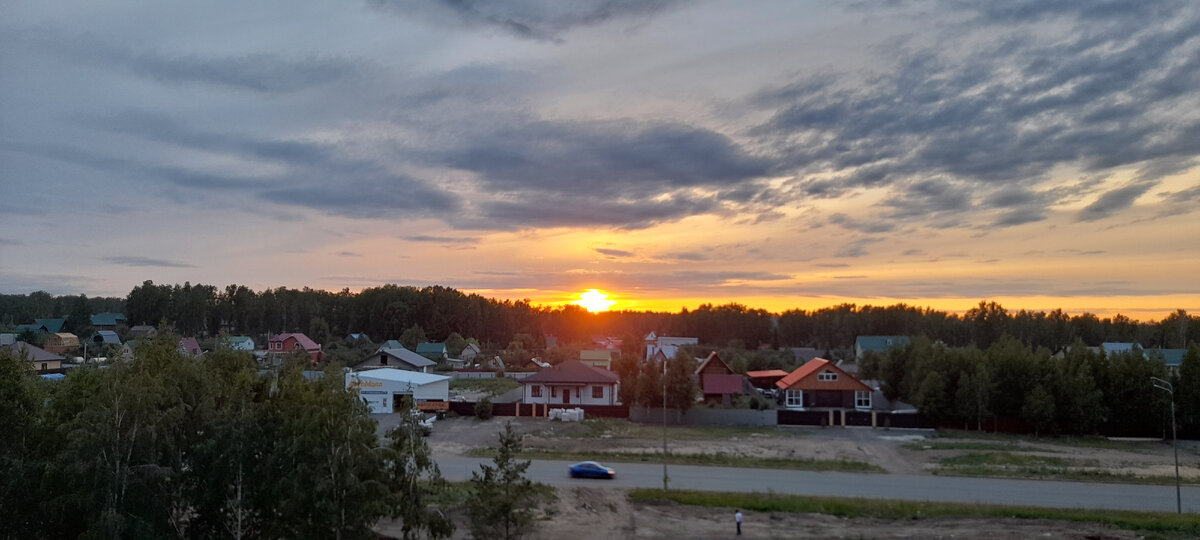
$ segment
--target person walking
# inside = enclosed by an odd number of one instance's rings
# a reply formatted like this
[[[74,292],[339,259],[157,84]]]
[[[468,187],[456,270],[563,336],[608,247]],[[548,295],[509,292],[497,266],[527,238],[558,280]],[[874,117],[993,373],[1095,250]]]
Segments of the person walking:
[[[736,531],[737,537],[742,535],[741,525],[742,527],[743,515],[739,508],[735,513]]]

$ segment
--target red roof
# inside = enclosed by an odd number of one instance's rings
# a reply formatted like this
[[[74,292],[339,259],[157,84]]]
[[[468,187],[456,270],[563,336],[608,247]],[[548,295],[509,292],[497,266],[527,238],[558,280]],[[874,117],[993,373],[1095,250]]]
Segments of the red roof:
[[[748,371],[746,375],[752,378],[758,378],[785,377],[789,374],[787,371],[775,369],[777,370]]]
[[[743,390],[743,376],[739,375],[727,375],[707,374],[703,376],[703,394],[740,394]]]
[[[569,360],[545,369],[531,376],[520,379],[520,383],[562,384],[613,384],[620,382],[620,376],[610,371],[586,365],[577,360]]]
[[[279,341],[281,342],[285,341],[289,338],[294,338],[305,350],[310,351],[318,350],[322,347],[316,343],[309,337],[302,333],[284,333],[273,337],[268,341],[273,342]]]
[[[790,389],[813,390],[821,389],[836,390],[856,390],[871,391],[871,388],[837,366],[822,358],[815,358],[775,383],[777,387],[784,390]],[[815,382],[814,374],[825,369],[839,373],[837,381],[813,384],[805,379],[811,379]]]

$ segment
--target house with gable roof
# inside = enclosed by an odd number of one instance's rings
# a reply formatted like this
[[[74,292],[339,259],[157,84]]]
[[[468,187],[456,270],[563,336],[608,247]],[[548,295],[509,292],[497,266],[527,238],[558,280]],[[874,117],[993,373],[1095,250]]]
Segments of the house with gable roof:
[[[803,365],[776,382],[776,388],[784,393],[784,406],[791,409],[828,408],[869,410],[872,406],[872,388],[824,358],[816,358]]]
[[[645,360],[649,361],[654,358],[655,354],[660,351],[669,359],[673,359],[679,349],[684,346],[698,344],[698,338],[690,337],[682,337],[660,336],[652,331],[644,337],[644,341],[646,348]]]
[[[357,369],[390,368],[416,372],[427,373],[433,369],[437,363],[415,352],[401,346],[397,347],[378,350],[356,367]]]
[[[705,402],[729,406],[738,395],[753,392],[752,388],[747,389],[748,381],[744,375],[734,373],[732,369],[713,351],[699,365],[695,371],[694,377],[701,390]]]
[[[79,338],[75,334],[62,332],[58,332],[47,336],[44,346],[46,351],[56,354],[62,354],[78,350],[81,346]]]
[[[578,360],[568,360],[559,364],[546,368],[531,376],[519,380],[524,387],[523,403],[554,404],[611,405],[619,405],[618,390],[620,379],[618,375],[605,369],[589,366]]]
[[[118,327],[127,325],[127,320],[124,314],[112,312],[105,312],[95,314],[91,316],[91,326],[96,330],[117,331]]]
[[[446,360],[448,357],[447,349],[444,343],[424,342],[417,345],[415,352],[420,355],[432,361],[436,362]]]
[[[40,374],[55,373],[60,373],[63,371],[62,364],[64,358],[60,355],[49,352],[32,344],[17,341],[11,344],[2,346],[13,352],[18,359],[22,359],[29,362],[32,369]]]
[[[310,338],[302,333],[285,333],[270,337],[268,341],[267,355],[273,359],[273,360],[294,352],[303,352],[309,355],[311,359],[311,363],[316,364],[322,357],[321,345],[317,344]]]

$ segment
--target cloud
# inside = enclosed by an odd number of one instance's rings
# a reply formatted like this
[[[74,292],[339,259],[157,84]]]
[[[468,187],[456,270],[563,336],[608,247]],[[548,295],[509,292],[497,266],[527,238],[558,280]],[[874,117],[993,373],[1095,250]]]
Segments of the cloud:
[[[616,249],[602,248],[594,248],[594,251],[603,255],[614,258],[624,258],[633,257],[634,253],[629,251]]]
[[[67,60],[91,66],[107,66],[123,70],[142,77],[169,84],[200,83],[262,93],[288,93],[330,83],[353,80],[370,70],[358,61],[329,56],[288,57],[269,53],[253,53],[237,55],[209,56],[193,54],[173,54],[147,49],[135,50],[115,45],[90,34],[70,35],[57,31],[44,29],[35,34],[27,32],[20,37],[55,53]]]
[[[695,262],[709,260],[708,256],[702,253],[696,252],[680,252],[676,253],[665,254],[665,257],[673,259]]]
[[[884,241],[884,238],[860,238],[846,244],[836,252],[835,257],[842,258],[854,258],[863,256],[868,254],[867,248],[871,245]]]
[[[155,267],[178,268],[194,268],[192,264],[181,263],[167,260],[150,258],[137,256],[112,256],[100,258],[103,261],[112,264],[139,267]]]
[[[421,242],[447,244],[478,244],[479,238],[442,236],[430,235],[408,235],[400,237],[401,239],[412,242]]]
[[[875,221],[859,220],[851,217],[844,213],[835,213],[829,217],[829,222],[850,230],[868,233],[878,233],[889,232],[895,228],[895,224],[881,221]]]
[[[7,238],[0,238],[0,246],[21,246],[25,245],[24,242],[18,240]]]
[[[746,104],[772,114],[750,132],[796,172],[792,196],[839,197],[853,188],[899,186],[910,194],[893,198],[894,218],[966,226],[971,218],[947,215],[970,208],[969,193],[983,188],[995,191],[980,201],[982,207],[1011,209],[993,221],[992,226],[1010,226],[1044,219],[1046,206],[1073,193],[1029,190],[1061,167],[1100,172],[1136,164],[1145,182],[1190,169],[1200,148],[1200,116],[1186,112],[1200,108],[1196,84],[1177,84],[1173,81],[1200,81],[1200,12],[1187,2],[1147,3],[1018,3],[948,2],[950,9],[969,16],[966,26],[901,40],[884,54],[894,68],[870,74],[817,74],[761,90],[746,98]],[[949,189],[914,193],[923,186]],[[943,214],[925,217],[930,208]]]
[[[335,254],[342,257],[360,257],[364,256],[360,253],[346,251],[342,251]]]
[[[678,4],[680,0],[595,0],[589,1],[567,0],[544,1],[534,0],[499,0],[495,1],[451,0],[417,1],[409,0],[369,0],[370,5],[405,16],[416,13],[438,18],[450,15],[460,24],[469,27],[483,27],[495,29],[518,38],[541,41],[562,42],[564,34],[573,29],[603,24],[619,20],[644,20]]]
[[[1101,195],[1097,200],[1080,211],[1076,216],[1076,221],[1094,221],[1108,217],[1121,210],[1129,207],[1143,194],[1157,183],[1137,183],[1109,191]]]

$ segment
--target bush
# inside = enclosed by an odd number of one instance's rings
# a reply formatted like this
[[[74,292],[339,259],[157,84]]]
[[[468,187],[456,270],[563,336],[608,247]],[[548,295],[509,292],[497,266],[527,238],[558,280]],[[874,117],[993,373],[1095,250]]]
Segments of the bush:
[[[493,404],[489,398],[483,398],[476,403],[474,410],[476,417],[481,420],[490,420],[493,416]]]
[[[749,402],[749,408],[753,410],[759,410],[762,406],[760,400],[756,397],[752,397]]]

